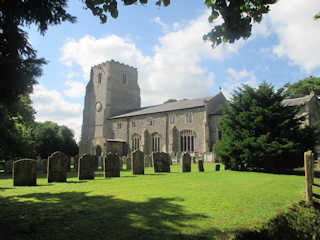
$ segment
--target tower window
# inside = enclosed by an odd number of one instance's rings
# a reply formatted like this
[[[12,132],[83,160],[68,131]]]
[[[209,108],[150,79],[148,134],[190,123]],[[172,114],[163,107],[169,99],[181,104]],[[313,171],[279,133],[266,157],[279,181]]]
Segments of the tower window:
[[[152,139],[152,151],[155,152],[160,152],[160,135],[158,134],[153,134]]]
[[[175,116],[173,112],[172,114],[169,115],[170,124],[174,124],[175,120]]]
[[[127,84],[127,77],[125,73],[123,73],[123,77],[122,81],[123,79],[123,84]]]
[[[151,126],[153,125],[153,123],[152,119],[149,119],[148,121],[148,125]]]
[[[183,152],[194,152],[195,150],[195,133],[191,130],[185,130],[180,133],[180,151]]]
[[[186,115],[186,122],[188,123],[192,123],[192,112],[188,112]]]
[[[118,122],[117,125],[117,129],[121,129],[121,122]]]
[[[98,76],[98,84],[101,84],[102,73],[99,73]]]

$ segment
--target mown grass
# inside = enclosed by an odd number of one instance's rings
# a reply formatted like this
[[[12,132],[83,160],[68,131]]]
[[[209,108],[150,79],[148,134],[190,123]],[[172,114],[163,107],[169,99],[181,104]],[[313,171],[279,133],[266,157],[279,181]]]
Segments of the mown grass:
[[[204,173],[198,173],[196,165],[192,165],[192,173],[181,173],[178,165],[171,166],[171,173],[154,174],[151,168],[145,168],[145,175],[133,175],[128,171],[121,171],[121,178],[104,179],[101,171],[96,172],[95,180],[79,181],[76,176],[76,172],[69,173],[67,183],[48,183],[44,175],[38,175],[37,187],[13,187],[11,178],[4,176],[0,176],[0,239],[173,239],[231,239],[235,232],[246,229],[252,230],[258,228],[270,219],[304,197],[304,176],[225,171],[215,172],[214,165],[206,163]]]

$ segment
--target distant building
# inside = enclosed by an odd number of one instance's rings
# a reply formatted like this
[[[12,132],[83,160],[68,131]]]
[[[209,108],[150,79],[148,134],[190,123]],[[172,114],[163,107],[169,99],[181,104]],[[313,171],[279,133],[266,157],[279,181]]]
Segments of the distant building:
[[[302,126],[309,126],[307,125],[314,126],[318,123],[320,123],[320,101],[313,91],[309,95],[299,98],[287,99],[283,100],[282,104],[286,106],[299,106],[300,108],[299,113],[298,111],[297,117],[304,117],[304,122],[303,120]],[[318,156],[320,156],[320,144],[319,144],[315,147],[314,151],[318,153]]]
[[[87,85],[83,115],[83,121],[80,145],[80,154],[89,153],[95,154],[102,152],[104,155],[110,142],[111,148],[123,149],[124,153],[139,149],[147,154],[154,152],[166,152],[171,154],[175,154],[183,152],[189,152],[192,154],[209,152],[222,135],[218,130],[218,125],[222,114],[221,107],[226,101],[226,99],[221,91],[216,96],[189,100],[185,100],[141,108],[141,104],[140,89],[138,85],[138,76],[137,69],[121,63],[111,60],[93,67],[91,71],[90,81]]]

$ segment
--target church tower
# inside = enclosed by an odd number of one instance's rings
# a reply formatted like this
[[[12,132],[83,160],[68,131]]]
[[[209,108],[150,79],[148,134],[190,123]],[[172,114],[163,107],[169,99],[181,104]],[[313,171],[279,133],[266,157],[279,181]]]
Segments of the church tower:
[[[113,138],[112,127],[111,122],[109,118],[116,114],[120,114],[130,110],[138,109],[141,105],[140,93],[140,89],[138,85],[138,74],[136,68],[111,60],[95,66],[91,68],[90,80],[87,84],[83,114],[83,120],[80,145],[80,154],[88,153],[95,154],[98,148],[102,149],[106,140]]]

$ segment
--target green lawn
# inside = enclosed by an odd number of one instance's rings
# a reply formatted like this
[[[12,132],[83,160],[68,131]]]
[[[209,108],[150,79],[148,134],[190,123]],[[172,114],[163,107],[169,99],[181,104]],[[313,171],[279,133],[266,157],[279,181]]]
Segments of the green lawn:
[[[128,171],[121,171],[121,178],[104,179],[102,172],[96,172],[96,180],[78,181],[75,171],[68,174],[68,183],[52,183],[48,184],[44,175],[38,176],[38,186],[32,187],[13,187],[12,178],[0,176],[0,239],[52,239],[82,239],[86,240],[99,239],[227,239],[233,235],[234,231],[259,227],[269,219],[304,197],[304,176],[225,171],[215,172],[213,164],[205,164],[206,173],[198,173],[196,165],[192,165],[192,173],[181,173],[179,166],[171,166],[171,173],[153,174],[152,168],[147,168],[144,175],[133,175]]]

